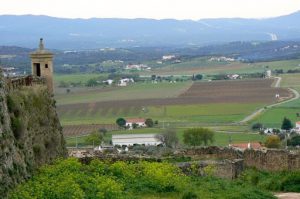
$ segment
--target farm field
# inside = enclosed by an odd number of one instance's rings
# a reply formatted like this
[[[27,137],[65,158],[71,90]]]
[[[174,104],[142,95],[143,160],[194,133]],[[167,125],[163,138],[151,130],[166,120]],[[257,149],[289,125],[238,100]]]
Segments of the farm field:
[[[300,113],[300,101],[299,99],[294,101],[283,104],[272,108],[266,111],[252,122],[259,122],[263,124],[268,127],[273,127],[280,128],[283,118],[285,117],[289,118],[294,124],[296,121],[300,121],[300,117],[297,117],[297,113]],[[281,86],[284,87],[289,87],[293,88],[299,92],[300,92],[300,74],[283,74],[285,75],[281,75],[282,79]]]
[[[185,61],[179,64],[172,64],[163,66],[150,72],[159,75],[178,75],[183,74],[188,75],[197,74],[197,73],[210,75],[213,74],[225,74],[236,73],[240,74],[247,73],[264,72],[267,66],[270,70],[282,69],[285,71],[292,69],[299,69],[300,67],[299,65],[300,61],[299,59],[290,60],[276,61],[268,62],[248,63],[236,62],[238,61],[232,62],[226,62],[208,61],[208,57],[203,58],[197,58]],[[142,74],[151,74],[146,72],[145,72]]]
[[[58,111],[62,125],[81,124],[105,124],[114,123],[118,117],[133,117],[152,118],[156,120],[168,122],[187,122],[210,123],[216,124],[221,123],[232,123],[240,120],[258,108],[260,108],[269,103],[276,102],[275,95],[277,93],[286,98],[291,96],[287,90],[279,88],[271,88],[272,80],[259,80],[225,81],[219,81],[203,83],[195,83],[178,97],[168,98],[125,100],[119,100],[110,98],[110,101],[106,101],[90,103],[66,104],[59,104]],[[109,93],[107,97],[112,97]]]
[[[114,100],[114,101],[118,100],[141,99],[164,98],[176,97],[190,87],[192,83],[191,81],[186,81],[188,82],[167,83],[166,82],[162,83],[155,84],[149,83],[139,83],[130,85],[126,87],[113,87],[103,88],[89,89],[81,90],[81,92],[72,93],[66,94],[67,93],[55,95],[55,97],[59,105],[64,104],[75,104],[80,103],[108,101]]]
[[[234,143],[239,143],[258,142],[264,142],[266,137],[267,136],[260,135],[257,133],[240,133],[234,132],[236,133],[224,132],[216,132],[215,135],[215,142],[210,145],[219,146],[228,146],[230,140]],[[117,134],[148,134],[146,133],[157,134],[162,133],[166,130],[165,129],[159,128],[146,128],[142,129],[126,130],[113,131],[106,133],[104,139],[108,144],[111,139],[112,135]],[[77,141],[78,146],[82,146],[86,145],[85,140],[85,136],[78,136],[77,138],[75,137],[68,137],[66,138],[67,144],[67,146],[71,147],[75,147]],[[186,128],[177,128],[175,130],[181,144],[183,144],[183,133]]]

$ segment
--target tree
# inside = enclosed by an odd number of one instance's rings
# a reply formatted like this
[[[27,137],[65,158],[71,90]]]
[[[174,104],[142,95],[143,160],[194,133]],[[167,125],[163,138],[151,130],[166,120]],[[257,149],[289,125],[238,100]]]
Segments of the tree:
[[[280,138],[276,135],[271,135],[273,136],[269,136],[266,141],[265,144],[266,147],[269,148],[279,148],[280,146],[280,142],[281,144]]]
[[[85,138],[85,142],[89,144],[91,144],[100,145],[103,139],[102,133],[94,131],[95,132],[93,132]]]
[[[87,87],[93,87],[97,85],[98,84],[96,79],[92,78],[93,79],[89,79],[86,84]]]
[[[176,130],[174,129],[166,129],[166,131],[164,133],[157,135],[157,137],[160,141],[164,143],[166,147],[172,148],[176,148],[179,142],[178,138],[176,134]]]
[[[145,123],[147,126],[148,127],[153,127],[154,125],[154,123],[152,119],[151,118],[147,118],[145,121]]]
[[[195,75],[194,79],[195,77],[195,80],[200,80],[204,77],[203,76],[202,74],[199,74]]]
[[[133,123],[132,126],[133,129],[135,129],[139,127],[140,126],[136,123]]]
[[[281,129],[285,130],[289,130],[293,128],[293,124],[292,124],[291,120],[285,117],[284,118],[282,122]]]
[[[120,127],[125,127],[126,123],[126,120],[123,118],[119,118],[116,120],[116,124]]]
[[[214,141],[214,131],[211,130],[206,128],[191,128],[193,129],[188,129],[184,131],[184,143],[191,146],[198,146],[202,144],[204,144],[206,147],[208,143],[208,142],[213,143]]]
[[[257,131],[255,130],[260,130],[264,128],[263,124],[259,123],[254,123],[251,128],[253,129],[251,130]]]
[[[287,146],[294,146],[292,147],[299,146],[300,146],[300,135],[297,135],[295,136],[290,139],[289,139],[287,144],[289,145]]]

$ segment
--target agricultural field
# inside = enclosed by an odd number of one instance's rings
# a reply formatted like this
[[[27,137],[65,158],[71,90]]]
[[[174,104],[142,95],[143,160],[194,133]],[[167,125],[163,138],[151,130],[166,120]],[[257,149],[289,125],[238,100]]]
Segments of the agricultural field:
[[[147,74],[168,75],[178,75],[182,74],[187,75],[197,74],[197,73],[209,75],[216,74],[225,74],[236,73],[240,74],[260,72],[264,72],[267,68],[272,70],[281,69],[285,72],[291,69],[300,69],[300,65],[299,67],[300,59],[277,61],[268,62],[248,63],[244,63],[236,61],[235,62],[213,61],[209,61],[209,57],[202,57],[200,58],[195,58],[190,60],[186,60],[181,63],[177,64],[162,65],[161,67],[157,68],[153,71],[149,72],[143,72],[143,74]]]
[[[215,142],[209,145],[218,146],[228,146],[229,142],[230,139],[232,143],[239,143],[258,142],[264,142],[266,138],[266,136],[256,133],[234,132],[235,133],[225,132],[218,132],[218,130],[215,134]],[[105,134],[104,141],[107,143],[109,143],[112,137],[112,135],[119,134],[146,134],[148,133],[153,134],[158,134],[162,133],[166,130],[165,129],[159,128],[146,128],[142,129],[126,130],[121,130],[111,131]],[[78,146],[86,146],[86,144],[85,140],[86,136],[82,135],[83,136],[74,136],[68,137],[66,138],[67,144],[67,146],[71,147],[75,147],[77,142]],[[180,144],[183,144],[183,133],[186,128],[179,128],[175,129],[177,135],[179,139]]]
[[[172,84],[168,82],[159,83],[155,84],[149,83],[137,83],[130,85],[126,87],[112,87],[102,88],[82,89],[78,92],[72,92],[68,94],[65,93],[56,95],[55,97],[59,105],[66,104],[91,103],[95,102],[123,100],[138,99],[168,98],[176,97],[187,90],[191,86],[192,82],[188,81],[186,82],[178,82]]]
[[[83,124],[110,124],[115,123],[116,118],[121,117],[133,117],[152,118],[156,120],[168,122],[192,122],[216,124],[221,123],[232,123],[237,122],[258,108],[270,103],[276,102],[275,94],[279,93],[283,98],[287,98],[291,95],[287,90],[279,88],[271,88],[272,80],[266,80],[259,79],[255,80],[229,81],[220,81],[201,83],[194,83],[189,89],[185,88],[181,88],[184,92],[177,90],[177,96],[172,97],[122,100],[121,96],[115,96],[108,91],[106,98],[107,101],[103,101],[86,103],[81,103],[65,104],[58,100],[58,111],[62,125]],[[150,84],[149,89],[154,94],[156,90],[160,90],[161,94],[156,92],[156,96],[166,94],[162,91],[167,87],[157,86],[160,87],[153,89],[153,85]],[[150,93],[137,89],[144,98]],[[91,101],[86,95],[82,95],[81,101]],[[136,94],[131,90],[126,96],[132,97]],[[72,103],[71,98],[64,102]],[[121,95],[117,91],[115,95]],[[171,84],[165,84],[165,86],[169,86]],[[175,94],[176,89],[172,90]],[[79,99],[74,98],[75,102]]]
[[[296,121],[300,121],[300,117],[297,117],[297,113],[300,113],[300,99],[293,101],[280,105],[273,107],[265,112],[253,121],[253,123],[256,122],[260,122],[266,126],[269,127],[273,127],[280,128],[283,118],[285,117],[289,118],[294,124]],[[283,74],[285,75],[281,75],[282,79],[281,86],[284,87],[288,87],[293,88],[299,92],[300,92],[300,74]]]

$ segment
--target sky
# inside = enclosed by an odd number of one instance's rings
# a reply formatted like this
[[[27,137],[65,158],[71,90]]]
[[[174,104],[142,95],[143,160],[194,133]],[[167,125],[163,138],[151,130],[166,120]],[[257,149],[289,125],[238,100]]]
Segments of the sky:
[[[0,0],[0,15],[9,14],[22,15],[22,14],[45,15],[66,18],[143,18],[164,19],[168,18],[177,19],[189,19],[196,20],[206,18],[230,18],[234,17],[245,18],[265,18],[286,15],[300,10],[300,0]]]

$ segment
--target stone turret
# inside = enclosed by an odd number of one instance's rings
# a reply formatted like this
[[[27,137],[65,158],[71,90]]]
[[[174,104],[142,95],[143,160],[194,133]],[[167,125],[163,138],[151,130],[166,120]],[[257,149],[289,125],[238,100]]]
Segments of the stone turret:
[[[31,61],[32,75],[35,77],[41,77],[45,78],[47,86],[49,93],[53,93],[53,53],[49,51],[45,50],[44,45],[42,37],[40,40],[39,47],[38,49],[30,54]]]

